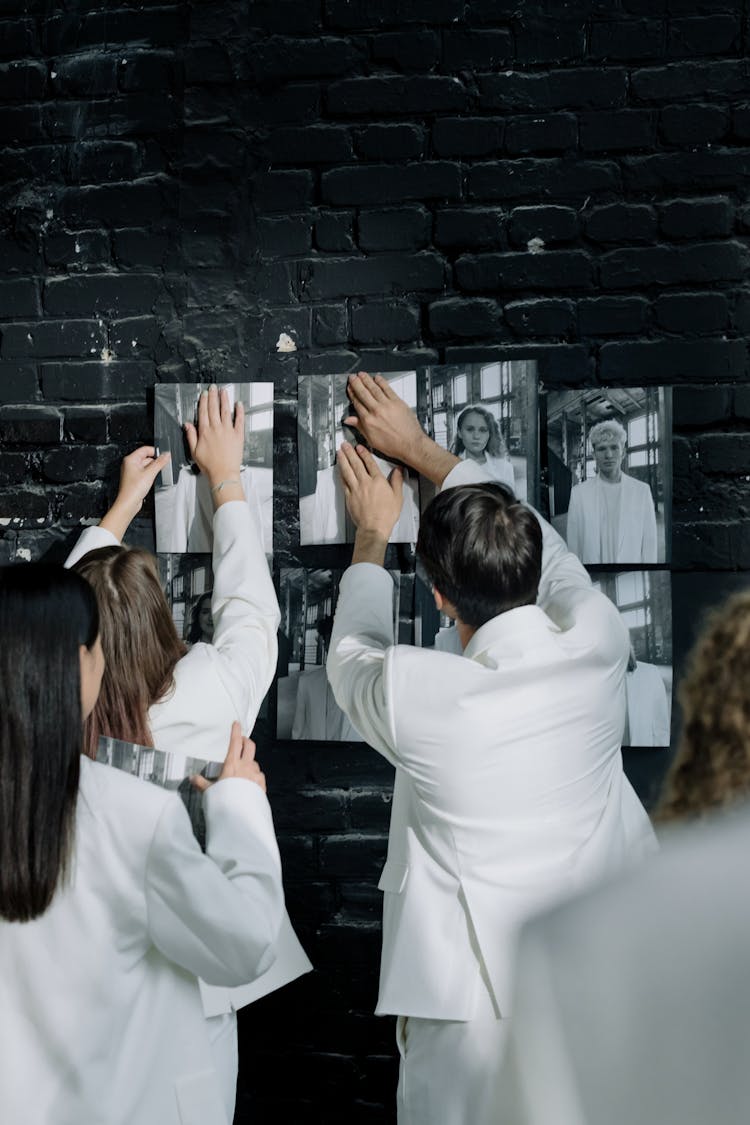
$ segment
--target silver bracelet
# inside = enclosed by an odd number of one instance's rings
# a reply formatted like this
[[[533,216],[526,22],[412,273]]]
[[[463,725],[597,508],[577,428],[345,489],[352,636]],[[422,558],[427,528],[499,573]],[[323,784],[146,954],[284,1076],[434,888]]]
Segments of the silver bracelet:
[[[211,493],[217,493],[221,491],[225,485],[230,484],[241,484],[241,480],[232,478],[223,480],[211,488]]]

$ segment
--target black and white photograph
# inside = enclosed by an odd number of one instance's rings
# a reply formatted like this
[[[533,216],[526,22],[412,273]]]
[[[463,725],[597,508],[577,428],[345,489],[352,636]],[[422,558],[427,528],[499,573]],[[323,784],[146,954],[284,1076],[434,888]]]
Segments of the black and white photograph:
[[[671,518],[671,387],[595,388],[549,392],[546,401],[549,501],[552,524],[585,565],[633,565],[669,562]]]
[[[300,545],[353,543],[355,529],[346,511],[343,489],[336,463],[336,452],[344,439],[355,446],[361,439],[355,430],[344,424],[343,419],[354,414],[346,392],[348,375],[300,375],[298,382],[298,428]],[[415,542],[418,534],[420,505],[418,477],[405,472],[402,510],[389,542]],[[417,372],[382,373],[396,393],[415,410],[417,403]],[[387,476],[395,465],[375,452],[376,462]]]
[[[212,551],[212,526],[214,506],[208,481],[191,459],[185,436],[184,423],[196,421],[198,402],[206,386],[198,383],[159,384],[155,388],[154,424],[155,444],[160,453],[171,452],[171,460],[161,472],[155,489],[156,547],[158,553],[207,552]],[[228,390],[231,405],[241,402],[245,410],[243,461],[240,476],[246,500],[262,539],[265,554],[270,557],[272,549],[273,480],[272,458],[273,448],[273,383],[220,383],[219,388]]]
[[[211,609],[211,600],[213,584],[212,558],[210,554],[169,554],[158,556],[158,564],[161,581],[179,635],[189,646],[199,642],[212,643],[214,627]]]
[[[419,372],[417,413],[426,431],[440,445],[464,460],[472,460],[484,466],[493,479],[509,486],[520,500],[538,505],[539,460],[538,444],[537,364],[531,360],[507,360],[498,362],[435,366]]]
[[[277,738],[282,739],[328,741],[362,741],[361,737],[338,706],[328,683],[325,667],[342,570],[291,568],[280,571],[280,588],[281,628],[279,638],[279,665],[277,685]],[[393,583],[394,638],[400,642],[410,642],[413,630],[413,575],[390,571]]]
[[[623,745],[631,747],[668,747],[670,743],[673,673],[673,652],[671,594],[671,577],[668,571],[626,570],[618,572],[598,571],[592,574],[592,581],[616,606],[630,634],[630,657],[625,679],[627,713]]]
[[[166,789],[177,792],[183,801],[190,817],[194,833],[201,845],[205,847],[205,824],[202,807],[202,796],[190,781],[190,777],[200,774],[210,779],[218,778],[223,763],[204,760],[143,746],[103,736],[99,738],[96,760]]]

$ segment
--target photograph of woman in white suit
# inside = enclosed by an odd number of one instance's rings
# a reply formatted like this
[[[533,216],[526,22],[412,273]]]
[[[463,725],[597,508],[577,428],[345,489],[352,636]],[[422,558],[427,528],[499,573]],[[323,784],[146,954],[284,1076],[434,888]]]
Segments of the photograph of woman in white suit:
[[[83,722],[96,704],[104,669],[96,596],[81,576],[50,565],[20,564],[0,571],[0,789],[4,795],[0,832],[0,956],[4,969],[0,983],[0,1082],[3,1125],[107,1123],[113,1125],[224,1125],[230,1123],[210,1048],[197,977],[226,988],[251,979],[270,965],[284,911],[280,864],[263,775],[254,759],[254,747],[235,723],[219,781],[205,791],[205,814],[210,827],[207,854],[202,854],[179,796],[82,756]]]
[[[514,490],[515,481],[513,468],[507,449],[496,420],[488,410],[480,405],[471,404],[460,413],[456,422],[456,434],[450,450],[463,460],[471,460],[485,466],[487,474],[494,480],[507,485]]]
[[[277,656],[278,604],[260,538],[237,479],[243,444],[242,409],[233,415],[226,392],[212,388],[201,397],[197,426],[186,427],[192,456],[211,485],[215,510],[213,520],[213,587],[211,607],[214,630],[212,643],[197,642],[188,650],[175,627],[153,555],[143,549],[122,547],[121,539],[169,454],[154,458],[154,447],[142,447],[124,459],[118,496],[98,527],[86,528],[68,560],[97,591],[107,665],[100,699],[86,726],[86,752],[95,758],[99,735],[212,761],[222,760],[226,733],[234,720],[249,732],[273,677]],[[286,917],[276,950],[276,961],[268,974],[238,991],[201,988],[217,1061],[223,1073],[226,1107],[231,1120],[236,1092],[237,1062],[236,1009],[290,982],[312,968]]]

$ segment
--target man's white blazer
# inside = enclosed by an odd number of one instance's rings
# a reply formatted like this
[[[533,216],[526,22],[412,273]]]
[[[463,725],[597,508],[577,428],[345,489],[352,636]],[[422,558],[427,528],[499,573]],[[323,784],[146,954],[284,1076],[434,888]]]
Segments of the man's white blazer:
[[[280,865],[268,801],[259,786],[239,778],[218,782],[205,795],[207,854],[201,853],[182,802],[175,794],[82,757],[72,877],[42,916],[29,923],[0,922],[0,1079],[2,1125],[230,1125],[214,1065],[196,975],[218,986],[233,986],[252,979],[270,965],[284,911]]]
[[[501,1016],[509,1014],[515,937],[521,921],[542,905],[583,885],[655,847],[648,817],[623,773],[620,750],[625,702],[623,683],[629,648],[627,633],[612,602],[592,588],[587,573],[551,527],[543,521],[544,552],[539,604],[506,612],[478,629],[462,655],[393,644],[392,579],[385,569],[367,563],[351,566],[342,579],[328,662],[329,676],[337,699],[363,737],[397,766],[387,860],[379,886],[385,892],[380,989],[377,1012],[462,1021],[473,1017],[478,989],[488,986]],[[466,461],[450,473],[443,487],[485,478]]]
[[[601,548],[601,524],[605,511],[602,490],[608,487],[595,476],[572,487],[567,519],[566,536],[569,548],[586,564],[614,563],[622,564],[657,563],[657,532],[653,497],[647,484],[623,473],[621,477],[621,495],[616,554],[615,559],[603,559]]]

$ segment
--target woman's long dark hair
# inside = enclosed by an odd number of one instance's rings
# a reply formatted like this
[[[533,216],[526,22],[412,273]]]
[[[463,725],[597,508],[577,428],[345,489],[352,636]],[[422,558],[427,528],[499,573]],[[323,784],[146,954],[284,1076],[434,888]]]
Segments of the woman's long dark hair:
[[[98,612],[94,593],[81,577],[60,567],[33,563],[0,568],[0,917],[10,921],[26,922],[46,912],[58,887],[70,870],[83,734],[79,646],[92,647],[98,635]]]

